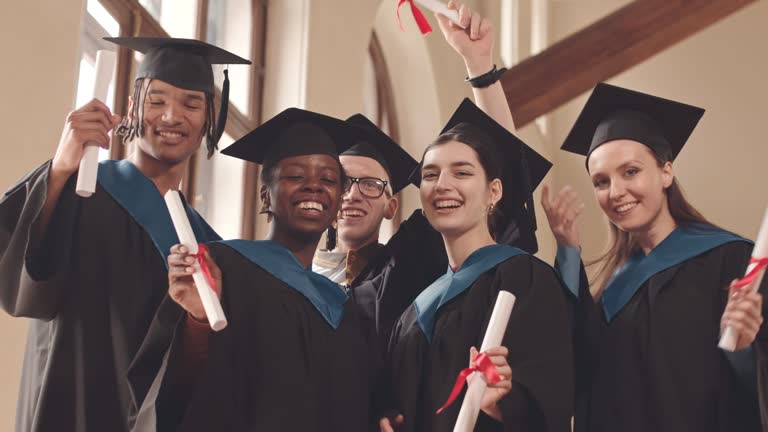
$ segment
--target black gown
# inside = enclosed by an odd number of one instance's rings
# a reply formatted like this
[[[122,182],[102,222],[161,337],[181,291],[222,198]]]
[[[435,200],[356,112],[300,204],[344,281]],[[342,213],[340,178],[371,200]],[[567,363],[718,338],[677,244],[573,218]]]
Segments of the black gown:
[[[734,242],[722,245],[656,274],[643,284],[609,323],[599,303],[593,303],[582,264],[576,332],[577,406],[575,425],[577,432],[640,431],[768,432],[768,335],[764,324],[750,351],[736,353],[736,363],[732,363],[718,347],[720,320],[727,301],[727,287],[733,279],[743,276],[752,247],[746,242]],[[758,373],[756,377],[743,373],[744,366]],[[768,303],[763,303],[763,315],[768,323]],[[761,292],[765,297],[767,283],[763,282]]]
[[[167,290],[167,272],[164,259],[149,232],[98,183],[95,195],[85,200],[74,193],[75,174],[62,192],[45,237],[37,250],[31,250],[29,240],[32,227],[45,201],[50,163],[46,163],[35,170],[7,192],[0,201],[0,307],[11,316],[31,318],[17,406],[16,431],[126,431],[131,401],[126,375],[131,360],[142,342],[156,310]],[[156,188],[150,197],[144,196],[148,179],[144,176],[133,178],[140,183],[125,185],[132,195],[148,202],[164,202]],[[176,238],[171,225],[164,227]]]
[[[398,230],[356,278],[351,285],[351,295],[369,317],[375,319],[377,331],[383,348],[388,344],[392,327],[403,312],[423,290],[443,274],[448,264],[442,237],[429,223],[420,210],[416,210],[408,219],[402,222]]]
[[[209,248],[223,275],[222,305],[228,320],[228,326],[220,332],[210,334],[207,365],[200,372],[193,392],[182,405],[174,401],[172,382],[174,357],[179,347],[176,341],[182,310],[170,300],[165,302],[129,375],[132,386],[138,397],[154,404],[143,412],[153,412],[141,430],[156,430],[205,431],[362,431],[371,429],[376,422],[378,405],[373,396],[380,376],[381,366],[373,325],[352,301],[346,301],[340,306],[343,314],[337,328],[333,328],[305,295],[226,244],[212,243]],[[284,266],[298,266],[298,262],[287,259]],[[341,289],[334,284],[333,289],[347,298]]]
[[[388,364],[391,383],[391,397],[394,408],[405,416],[405,426],[397,431],[452,431],[459,412],[464,393],[448,408],[437,416],[435,411],[447,400],[459,372],[468,366],[469,349],[472,345],[479,349],[499,291],[510,291],[517,297],[502,344],[509,349],[508,361],[512,369],[513,389],[499,402],[504,424],[495,421],[481,412],[475,430],[482,431],[570,431],[570,420],[573,410],[573,357],[571,339],[572,304],[561,282],[551,267],[530,255],[525,254],[510,258],[482,274],[463,292],[440,307],[434,318],[434,330],[430,343],[419,325],[416,307],[412,305],[406,310],[393,329]]]

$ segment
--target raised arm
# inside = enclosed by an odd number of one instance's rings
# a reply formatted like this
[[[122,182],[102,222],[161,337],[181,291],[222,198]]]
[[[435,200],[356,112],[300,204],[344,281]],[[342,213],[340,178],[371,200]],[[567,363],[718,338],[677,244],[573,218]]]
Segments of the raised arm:
[[[69,113],[60,141],[51,165],[48,180],[48,190],[44,206],[33,231],[34,235],[33,239],[38,239],[44,236],[52,216],[65,185],[71,176],[78,170],[86,143],[95,143],[108,150],[110,141],[109,131],[120,123],[120,116],[112,114],[108,107],[98,99],[93,99],[85,105]]]
[[[447,42],[462,58],[465,64],[468,78],[476,78],[489,72],[494,68],[493,53],[495,30],[492,23],[475,12],[465,5],[451,0],[448,4],[448,8],[457,10],[459,14],[459,19],[466,29],[462,29],[440,14],[436,15],[441,30]],[[483,111],[511,132],[515,132],[515,125],[500,81],[483,88],[472,88],[475,102]]]

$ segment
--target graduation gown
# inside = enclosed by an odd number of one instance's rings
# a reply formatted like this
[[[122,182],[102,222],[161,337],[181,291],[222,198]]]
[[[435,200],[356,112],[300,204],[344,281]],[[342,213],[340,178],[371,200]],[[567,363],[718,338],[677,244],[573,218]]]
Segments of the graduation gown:
[[[17,431],[125,431],[131,399],[126,379],[129,363],[142,342],[154,314],[167,289],[167,273],[165,260],[169,247],[178,242],[163,200],[152,182],[127,161],[106,161],[100,165],[96,193],[88,199],[79,198],[74,191],[76,175],[72,176],[62,193],[46,233],[36,249],[29,243],[32,228],[45,202],[50,163],[42,164],[0,198],[0,306],[9,315],[31,318],[17,406]],[[211,240],[219,238],[192,209],[186,209],[198,238]]]
[[[576,431],[676,431],[749,432],[768,431],[768,339],[764,325],[750,348],[736,353],[726,353],[718,348],[721,317],[727,303],[727,288],[732,280],[742,276],[749,260],[752,244],[732,234],[705,225],[692,225],[687,228],[678,228],[647,256],[636,256],[630,268],[622,271],[632,277],[619,278],[619,272],[597,303],[593,302],[582,264],[578,287],[579,303],[576,332],[578,406],[575,421]],[[644,263],[657,261],[641,271],[634,271]],[[764,303],[763,315],[768,322],[768,314]],[[760,291],[766,296],[765,280]]]
[[[176,403],[171,380],[177,352],[181,308],[169,301],[164,304],[129,374],[132,387],[141,400],[148,393],[141,413],[148,413],[150,420],[146,422],[140,415],[141,430],[218,431],[362,431],[370,429],[376,422],[373,396],[381,365],[373,325],[337,284],[302,267],[290,251],[272,241],[240,241],[210,244],[210,251],[223,273],[222,305],[228,320],[228,326],[219,332],[209,334],[208,364],[200,372],[193,392],[183,404]]]
[[[497,422],[481,412],[475,430],[482,431],[570,431],[570,420],[573,408],[573,370],[570,323],[571,311],[565,288],[551,267],[534,257],[510,246],[495,245],[479,249],[470,256],[456,273],[451,270],[422,293],[403,314],[393,329],[388,362],[393,407],[406,418],[403,431],[451,431],[458,416],[466,386],[456,401],[438,416],[434,413],[447,400],[459,372],[468,366],[470,346],[480,348],[498,293],[503,290],[513,293],[517,298],[502,342],[509,350],[508,361],[512,369],[513,389],[498,402],[505,423]]]
[[[365,313],[374,319],[382,347],[386,346],[389,340],[392,327],[403,312],[427,286],[443,275],[448,264],[442,237],[429,223],[420,210],[416,210],[406,221],[402,222],[398,230],[370,261],[366,267],[354,280],[351,285],[351,294],[355,302],[359,304]]]

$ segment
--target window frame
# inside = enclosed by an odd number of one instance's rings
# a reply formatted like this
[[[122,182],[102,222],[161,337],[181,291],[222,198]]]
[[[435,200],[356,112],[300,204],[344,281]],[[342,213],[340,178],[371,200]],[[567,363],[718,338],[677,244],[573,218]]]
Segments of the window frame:
[[[245,115],[230,102],[228,112],[228,120],[225,130],[230,136],[237,137],[243,136],[261,123],[261,112],[263,92],[264,59],[266,35],[267,0],[252,0],[251,11],[251,61],[249,115]],[[120,25],[120,36],[170,37],[158,21],[136,0],[98,0],[117,21]],[[117,57],[114,103],[116,112],[126,113],[133,86],[134,64],[131,50],[119,46]],[[257,164],[245,162],[242,226],[241,231],[242,238],[250,239],[254,238],[256,218],[255,207],[258,195],[256,180],[259,174],[259,168]],[[195,182],[198,171],[198,154],[191,157],[187,172],[182,183],[182,190],[194,208],[195,202]],[[206,40],[209,0],[198,0],[197,18],[195,35],[198,40]],[[113,137],[110,155],[111,159],[123,159],[126,155],[125,147],[121,143],[119,137]],[[220,91],[217,87],[215,97],[215,106],[219,105],[221,98]]]

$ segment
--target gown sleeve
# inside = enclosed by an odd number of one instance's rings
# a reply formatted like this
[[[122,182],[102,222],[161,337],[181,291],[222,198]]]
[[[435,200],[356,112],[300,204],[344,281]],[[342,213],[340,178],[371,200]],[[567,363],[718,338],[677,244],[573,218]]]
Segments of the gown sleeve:
[[[391,262],[384,270],[385,274],[379,284],[376,302],[376,321],[383,347],[387,343],[392,328],[400,316],[419,294],[446,271],[448,264],[441,235],[431,227],[421,211],[417,210],[407,220],[403,222],[397,232],[386,245]]]
[[[39,217],[47,198],[50,161],[28,174],[0,198],[0,307],[11,316],[49,320],[55,317],[65,290],[69,258],[73,252],[73,233],[79,204],[74,193],[72,178],[65,186],[46,232],[40,240],[33,238],[33,228]]]

